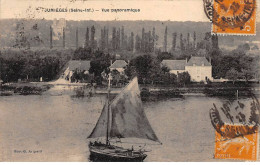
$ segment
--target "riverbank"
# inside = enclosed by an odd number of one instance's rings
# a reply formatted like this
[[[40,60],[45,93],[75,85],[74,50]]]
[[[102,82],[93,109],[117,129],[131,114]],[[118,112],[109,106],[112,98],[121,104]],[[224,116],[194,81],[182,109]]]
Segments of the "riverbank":
[[[52,87],[54,86],[50,84],[36,83],[8,83],[10,84],[5,84],[1,86],[0,91],[0,96],[7,96],[16,94],[21,95],[39,95],[48,90]]]
[[[143,101],[152,101],[167,98],[181,97],[188,96],[203,96],[212,97],[216,96],[221,97],[229,97],[233,98],[240,97],[250,97],[253,95],[259,95],[260,91],[259,84],[252,84],[248,85],[242,84],[219,84],[189,84],[189,86],[184,87],[166,86],[139,85],[141,92],[141,97]],[[0,96],[7,96],[15,94],[24,95],[39,95],[47,91],[52,88],[52,93],[60,95],[65,92],[63,91],[70,93],[70,95],[75,95],[75,92],[79,89],[85,91],[83,96],[89,96],[91,90],[91,95],[94,94],[107,94],[107,86],[101,86],[93,87],[89,84],[83,83],[68,83],[42,82],[32,82],[30,83],[13,83],[2,85],[0,92]],[[111,86],[111,94],[117,95],[124,87],[117,87]]]

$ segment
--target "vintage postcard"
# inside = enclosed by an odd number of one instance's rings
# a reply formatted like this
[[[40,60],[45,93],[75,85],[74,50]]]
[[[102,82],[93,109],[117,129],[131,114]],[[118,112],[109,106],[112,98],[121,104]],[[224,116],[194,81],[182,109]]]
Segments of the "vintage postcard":
[[[260,25],[259,0],[127,0],[109,0],[0,0],[0,161],[5,162],[154,162],[194,162],[259,161],[260,87]]]

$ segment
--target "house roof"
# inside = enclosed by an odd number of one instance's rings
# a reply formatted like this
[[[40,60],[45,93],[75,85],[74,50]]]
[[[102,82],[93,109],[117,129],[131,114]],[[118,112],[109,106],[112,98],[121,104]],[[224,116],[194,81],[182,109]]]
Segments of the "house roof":
[[[117,60],[109,67],[114,69],[119,68],[123,68],[128,64],[123,60]]]
[[[69,67],[68,67],[70,71],[75,71],[77,69],[83,71],[88,71],[90,68],[90,61],[80,60],[73,60],[69,61]]]
[[[196,57],[192,56],[186,65],[187,66],[193,66],[195,64],[197,66],[203,66],[204,63],[204,66],[211,66],[211,65],[205,57]]]
[[[160,63],[163,65],[167,67],[168,69],[173,70],[185,70],[185,68],[186,60],[164,60]]]

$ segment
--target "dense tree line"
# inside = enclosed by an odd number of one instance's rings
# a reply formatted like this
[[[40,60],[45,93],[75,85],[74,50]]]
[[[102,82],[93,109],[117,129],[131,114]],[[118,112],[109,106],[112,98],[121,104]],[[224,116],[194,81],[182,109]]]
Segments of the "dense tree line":
[[[49,81],[58,78],[57,76],[59,75],[63,68],[71,57],[72,50],[61,51],[53,50],[52,51],[48,50],[30,51],[31,50],[25,51],[14,51],[8,50],[6,51],[2,51],[0,57],[0,78],[5,82],[17,82],[19,78],[23,81],[40,81],[40,77],[42,77],[43,81]]]
[[[232,51],[226,52],[222,52],[221,50],[217,49],[211,51],[210,54],[212,61],[213,77],[218,78],[224,78],[229,79],[235,81],[238,79],[243,79],[247,81],[251,79],[258,78],[259,78],[259,57],[255,57],[247,56],[244,48],[241,49],[240,47],[247,47],[247,44],[243,45]]]
[[[17,81],[19,79],[29,79],[38,81],[40,77],[47,81],[54,79],[59,73],[68,60],[72,59],[77,60],[91,60],[91,72],[98,83],[102,83],[102,71],[108,72],[110,61],[116,58],[112,55],[116,52],[122,52],[126,51],[130,52],[134,55],[138,54],[136,58],[129,57],[131,60],[126,69],[126,73],[128,77],[132,77],[133,75],[137,75],[142,83],[165,83],[181,81],[187,83],[183,80],[180,80],[182,76],[187,77],[183,79],[188,79],[188,75],[171,75],[167,69],[160,66],[161,61],[165,59],[188,59],[192,56],[204,56],[212,63],[213,78],[227,78],[235,81],[238,79],[248,80],[254,78],[259,78],[259,66],[258,68],[259,57],[246,56],[246,51],[250,50],[250,44],[245,44],[241,45],[236,49],[232,51],[221,51],[219,48],[217,35],[213,35],[209,32],[206,32],[204,37],[201,41],[197,41],[197,37],[196,32],[184,34],[175,32],[168,35],[169,28],[165,27],[162,49],[156,47],[158,39],[155,28],[147,31],[143,27],[138,35],[129,31],[123,26],[119,28],[113,27],[110,32],[108,27],[103,27],[100,32],[100,39],[97,41],[95,26],[86,27],[85,40],[84,47],[78,47],[75,51],[69,50],[65,50],[61,52],[54,50],[42,51],[25,51],[30,48],[30,44],[35,40],[40,43],[42,41],[36,36],[31,40],[24,32],[24,26],[21,22],[16,28],[17,32],[14,47],[21,49],[19,52],[5,52],[0,56],[1,68],[1,79],[7,82]],[[37,24],[34,25],[33,32],[38,30]],[[168,47],[168,38],[169,36],[172,43]],[[251,49],[258,49],[256,46]],[[76,37],[78,33],[76,30]],[[76,40],[76,47],[78,46]]]
[[[43,58],[36,57],[38,58],[32,58],[28,59],[23,57],[10,58],[8,59],[0,58],[1,72],[1,79],[5,82],[16,82],[19,80],[17,79],[32,81],[39,81],[41,76],[42,77],[44,81],[49,81],[55,79],[60,71],[64,64],[58,57],[47,56]]]

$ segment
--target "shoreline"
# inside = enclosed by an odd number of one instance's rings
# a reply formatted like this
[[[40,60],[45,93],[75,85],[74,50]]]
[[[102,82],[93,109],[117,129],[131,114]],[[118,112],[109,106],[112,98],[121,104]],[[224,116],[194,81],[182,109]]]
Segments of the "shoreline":
[[[169,87],[155,86],[148,86],[140,85],[141,94],[142,100],[150,100],[152,97],[152,100],[171,97],[197,96],[205,96],[210,97],[215,96],[232,97],[243,96],[243,97],[255,95],[260,95],[260,86],[251,86],[253,87],[247,86],[248,87],[231,86],[227,87],[219,86],[216,87],[207,85],[194,87],[195,86],[187,87],[175,87],[167,86]],[[0,89],[0,96],[9,96],[18,94],[19,95],[40,95],[44,92],[48,91],[52,88],[54,91],[69,90],[81,88],[86,94],[90,88],[89,84],[85,83],[71,83],[63,84],[65,83],[43,82],[31,82],[29,83],[20,83],[4,84]],[[94,91],[90,91],[94,94],[107,94],[107,88],[98,86],[94,88]],[[125,87],[112,87],[110,93],[115,95],[120,93],[120,91]]]

